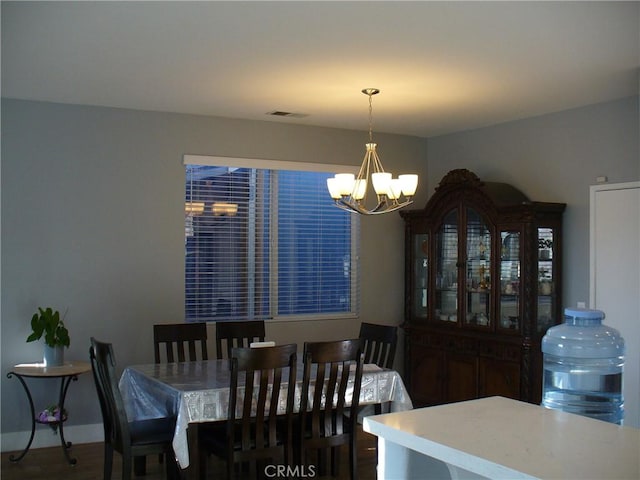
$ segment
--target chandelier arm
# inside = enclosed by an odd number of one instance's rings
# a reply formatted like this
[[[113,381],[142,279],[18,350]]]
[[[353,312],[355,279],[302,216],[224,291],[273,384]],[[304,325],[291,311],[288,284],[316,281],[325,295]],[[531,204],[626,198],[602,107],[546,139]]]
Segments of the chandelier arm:
[[[358,203],[363,199],[366,199],[366,188],[363,189],[361,184],[364,179],[366,185],[366,180],[368,176],[368,165],[366,165],[366,154],[356,176],[352,176],[352,184],[348,193],[344,193],[340,192],[341,198],[335,199],[337,207],[339,202],[343,204]],[[358,199],[362,193],[362,197],[359,201]]]
[[[367,151],[364,156],[362,166],[361,164],[360,170],[358,174],[358,179],[368,179],[370,174],[369,169],[370,163],[369,154]]]
[[[344,199],[340,199],[335,201],[335,206],[343,210],[364,215],[377,215],[392,212],[400,209],[413,203],[413,201],[406,201],[402,203],[395,201],[391,203],[385,202],[380,203],[371,210],[368,210],[358,203],[354,203]]]
[[[376,150],[374,148],[373,153],[374,163],[375,167],[375,171],[380,172],[385,172],[384,168],[382,164],[381,160],[380,160]]]
[[[358,179],[367,182],[366,188],[362,199],[356,202],[365,206],[366,202],[370,185],[368,184],[370,176],[370,168],[371,158],[370,151],[367,150],[363,159],[363,162],[360,171],[358,175]]]

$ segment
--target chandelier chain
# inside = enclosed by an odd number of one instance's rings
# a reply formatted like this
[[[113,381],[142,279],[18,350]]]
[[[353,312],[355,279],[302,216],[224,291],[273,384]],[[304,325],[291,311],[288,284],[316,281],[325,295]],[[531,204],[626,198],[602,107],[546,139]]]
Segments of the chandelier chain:
[[[372,133],[372,127],[373,123],[372,118],[372,93],[368,93],[369,99],[369,142],[373,144]]]

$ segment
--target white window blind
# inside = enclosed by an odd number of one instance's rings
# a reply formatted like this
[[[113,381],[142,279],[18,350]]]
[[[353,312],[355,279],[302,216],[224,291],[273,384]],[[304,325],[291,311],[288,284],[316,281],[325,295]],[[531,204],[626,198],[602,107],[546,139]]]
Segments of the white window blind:
[[[187,321],[286,318],[313,318],[355,315],[358,307],[358,244],[359,218],[334,207],[327,191],[325,180],[335,172],[320,171],[328,167],[305,164],[194,156],[185,156],[185,308]]]

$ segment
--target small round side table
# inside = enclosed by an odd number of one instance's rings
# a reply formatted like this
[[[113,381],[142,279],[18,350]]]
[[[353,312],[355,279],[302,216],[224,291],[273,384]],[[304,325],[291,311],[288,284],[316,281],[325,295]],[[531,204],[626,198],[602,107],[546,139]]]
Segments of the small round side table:
[[[48,425],[57,425],[63,451],[66,459],[71,465],[75,465],[77,460],[69,456],[69,450],[71,446],[71,442],[66,442],[64,437],[63,424],[65,419],[62,415],[64,411],[64,403],[69,385],[73,381],[77,381],[79,375],[89,372],[91,368],[90,362],[74,361],[72,362],[66,362],[61,366],[54,367],[50,366],[46,366],[42,363],[21,364],[15,365],[11,371],[6,374],[8,378],[15,376],[21,383],[26,393],[30,407],[32,424],[30,437],[26,447],[18,456],[11,455],[8,459],[12,462],[18,462],[26,455],[32,443],[35,433],[36,423],[37,423],[33,400],[25,378],[61,378],[58,403],[61,413],[61,420],[58,422],[48,423]]]

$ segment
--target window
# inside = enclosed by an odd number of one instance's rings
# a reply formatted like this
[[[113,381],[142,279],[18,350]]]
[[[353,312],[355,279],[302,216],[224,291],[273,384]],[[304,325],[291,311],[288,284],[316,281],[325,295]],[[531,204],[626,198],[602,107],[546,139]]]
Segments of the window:
[[[186,155],[185,160],[185,309],[187,321],[219,321],[241,319],[294,319],[349,316],[357,314],[358,298],[358,245],[359,217],[334,207],[326,187],[326,179],[335,173],[323,171],[328,166]]]

